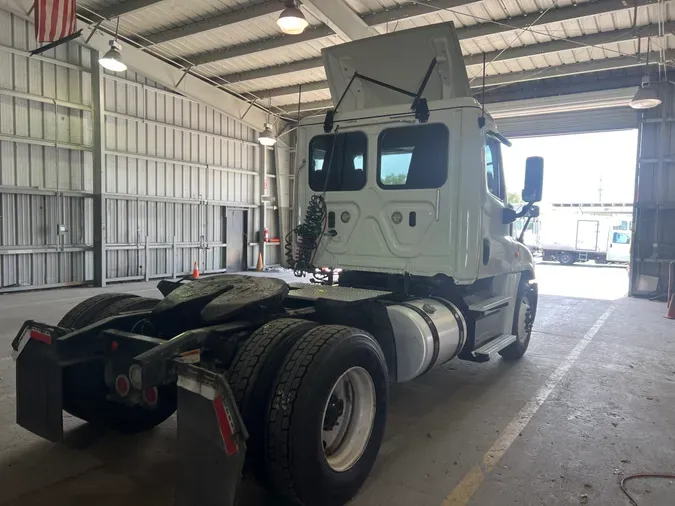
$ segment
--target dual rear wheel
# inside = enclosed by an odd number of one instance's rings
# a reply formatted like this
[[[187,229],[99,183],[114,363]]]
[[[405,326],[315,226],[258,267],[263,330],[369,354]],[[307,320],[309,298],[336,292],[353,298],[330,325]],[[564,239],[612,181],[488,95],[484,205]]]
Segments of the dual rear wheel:
[[[342,505],[355,495],[369,474],[378,453],[386,423],[389,379],[384,354],[376,341],[369,333],[356,328],[334,325],[322,325],[299,319],[278,319],[260,327],[240,347],[229,369],[228,379],[249,434],[247,467],[261,482],[292,503],[304,505]],[[176,410],[176,386],[162,387],[157,408],[130,407],[107,399],[109,389],[104,380],[104,364],[100,360],[73,365],[64,370],[64,409],[79,418],[123,432],[140,432],[151,428],[165,420]],[[152,308],[159,301],[126,294],[102,294],[80,303],[62,318],[58,326],[79,329],[124,311]]]
[[[357,493],[373,466],[381,443],[385,427],[388,395],[388,376],[384,354],[373,337],[360,329],[334,325],[319,326],[303,320],[283,319],[269,323],[257,330],[239,352],[233,363],[229,379],[249,433],[249,466],[258,479],[289,501],[304,505],[342,505]]]

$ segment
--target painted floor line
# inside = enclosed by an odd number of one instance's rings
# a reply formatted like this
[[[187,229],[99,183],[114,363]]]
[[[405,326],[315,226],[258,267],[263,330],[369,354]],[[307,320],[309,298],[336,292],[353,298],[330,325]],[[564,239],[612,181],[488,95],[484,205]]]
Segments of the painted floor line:
[[[561,380],[578,359],[583,351],[606,321],[614,310],[614,306],[610,306],[598,319],[563,361],[549,377],[546,382],[511,421],[483,457],[479,465],[474,466],[443,501],[442,506],[466,506],[489,474],[494,468],[556,387]]]

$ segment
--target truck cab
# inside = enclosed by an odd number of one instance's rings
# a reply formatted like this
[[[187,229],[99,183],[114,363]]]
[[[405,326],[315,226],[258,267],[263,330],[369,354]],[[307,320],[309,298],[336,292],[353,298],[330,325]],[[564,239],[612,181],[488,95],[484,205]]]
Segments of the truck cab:
[[[319,268],[342,269],[340,284],[372,288],[388,288],[405,283],[419,284],[441,296],[453,298],[470,314],[469,331],[474,346],[511,333],[519,286],[535,280],[533,254],[512,235],[512,224],[519,216],[507,202],[502,151],[510,146],[484,108],[472,97],[461,52],[452,23],[415,30],[410,30],[324,49],[325,65],[336,109],[325,115],[302,120],[297,131],[297,221],[323,211],[326,217],[316,238],[296,242],[296,259],[303,256],[302,244],[314,243],[304,262]],[[534,157],[528,161],[527,185],[522,195],[528,199],[521,216],[528,216],[534,202],[541,200],[542,159]],[[421,121],[411,97],[421,84],[427,112]],[[394,36],[398,47],[409,47],[412,60],[390,52]],[[391,72],[403,64],[409,71]]]

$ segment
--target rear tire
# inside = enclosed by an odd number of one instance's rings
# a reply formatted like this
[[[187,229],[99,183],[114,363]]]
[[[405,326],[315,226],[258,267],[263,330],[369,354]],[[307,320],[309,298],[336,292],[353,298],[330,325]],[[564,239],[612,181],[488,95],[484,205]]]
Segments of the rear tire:
[[[94,322],[98,314],[101,310],[109,305],[121,300],[138,297],[132,294],[116,293],[104,293],[92,297],[81,302],[75,306],[62,317],[58,324],[61,327],[75,329],[80,329]]]
[[[295,504],[330,506],[343,505],[355,495],[367,477],[376,459],[384,432],[388,399],[388,376],[385,358],[379,345],[371,335],[360,329],[335,325],[326,325],[311,330],[298,340],[285,358],[273,388],[273,395],[267,420],[266,443],[266,458],[269,475],[276,491]],[[338,392],[348,392],[344,398],[339,397]]]
[[[305,333],[317,326],[314,322],[305,320],[288,318],[275,320],[258,328],[239,349],[232,363],[228,379],[245,425],[249,434],[247,454],[247,464],[259,480],[266,481],[264,461],[265,449],[264,441],[265,433],[265,419],[275,378],[283,361],[292,345]]]
[[[176,385],[165,385],[158,387],[159,401],[156,408],[150,409],[137,406],[132,407],[119,403],[107,400],[109,389],[104,380],[104,362],[100,359],[73,365],[64,369],[63,378],[63,406],[65,411],[94,425],[110,428],[123,433],[136,433],[151,429],[171,416],[176,408]],[[129,294],[101,294],[82,302],[69,311],[58,325],[76,330],[121,312],[153,308],[160,301]]]
[[[575,260],[574,255],[568,252],[562,252],[558,255],[558,259],[561,265],[571,265],[575,263]]]

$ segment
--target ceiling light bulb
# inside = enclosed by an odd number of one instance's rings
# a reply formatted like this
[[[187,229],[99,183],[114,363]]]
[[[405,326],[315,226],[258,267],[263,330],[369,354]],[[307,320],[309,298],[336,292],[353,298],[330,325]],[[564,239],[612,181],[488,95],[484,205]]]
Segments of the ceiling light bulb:
[[[656,107],[662,103],[662,101],[658,96],[657,91],[650,87],[650,79],[648,75],[643,77],[641,86],[637,91],[629,104],[631,108],[639,110],[649,109]]]
[[[122,60],[121,55],[121,45],[115,40],[111,40],[110,43],[111,48],[103,57],[99,59],[99,64],[106,69],[115,72],[122,72],[127,70],[127,67]]]
[[[309,24],[304,15],[295,2],[292,2],[283,10],[277,20],[277,24],[283,33],[290,35],[298,35],[302,33]]]
[[[273,132],[269,123],[266,123],[264,129],[261,133],[258,138],[258,142],[262,145],[268,147],[273,146],[277,141],[275,134]]]

